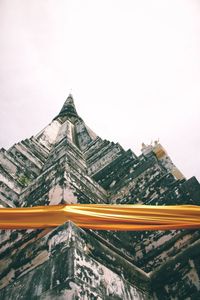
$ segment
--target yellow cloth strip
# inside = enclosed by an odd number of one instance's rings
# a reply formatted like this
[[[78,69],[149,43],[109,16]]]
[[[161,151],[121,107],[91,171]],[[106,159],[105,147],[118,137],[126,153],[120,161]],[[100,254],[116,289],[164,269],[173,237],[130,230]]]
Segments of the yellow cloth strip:
[[[41,228],[56,227],[68,221],[72,221],[78,226],[83,228],[103,230],[130,230],[134,231],[145,230],[162,230],[185,229],[193,229],[200,228],[200,206],[190,205],[164,206],[138,205],[112,205],[90,204],[72,204],[68,205],[42,206],[23,208],[0,208],[0,229],[20,229]]]

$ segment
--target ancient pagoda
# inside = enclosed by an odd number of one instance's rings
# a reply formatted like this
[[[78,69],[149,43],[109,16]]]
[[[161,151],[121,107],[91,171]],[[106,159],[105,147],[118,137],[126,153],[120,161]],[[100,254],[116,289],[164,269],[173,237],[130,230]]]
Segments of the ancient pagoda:
[[[0,237],[0,299],[5,300],[30,299],[107,300],[158,299],[200,299],[200,232],[195,230],[151,231],[129,232],[83,230],[70,221],[56,228],[17,230],[2,230]],[[174,164],[164,148],[158,141],[151,145],[142,144],[141,156],[136,156],[132,150],[125,151],[120,145],[100,138],[89,128],[78,114],[74,104],[73,97],[69,95],[60,112],[49,125],[36,135],[17,143],[7,150],[1,148],[0,153],[0,207],[24,207],[44,205],[55,205],[63,203],[148,204],[159,205],[200,204],[200,185],[195,177],[186,179]]]

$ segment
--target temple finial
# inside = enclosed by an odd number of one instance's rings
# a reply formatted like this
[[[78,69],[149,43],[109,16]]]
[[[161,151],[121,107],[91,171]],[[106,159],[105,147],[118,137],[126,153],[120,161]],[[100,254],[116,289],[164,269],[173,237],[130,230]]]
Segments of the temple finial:
[[[70,93],[63,106],[60,112],[56,118],[59,117],[67,116],[70,117],[75,117],[79,118],[79,117],[76,110],[72,94]]]

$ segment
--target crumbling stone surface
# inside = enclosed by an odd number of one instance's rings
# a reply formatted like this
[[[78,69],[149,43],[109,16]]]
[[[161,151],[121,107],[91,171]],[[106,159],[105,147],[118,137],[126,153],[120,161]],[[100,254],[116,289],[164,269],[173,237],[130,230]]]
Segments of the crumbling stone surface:
[[[132,299],[133,295],[137,299],[150,299],[150,279],[146,274],[106,246],[101,242],[93,238],[90,233],[78,228],[73,223],[67,223],[53,230],[36,230],[24,235],[20,232],[15,231],[16,235],[13,238],[13,245],[9,248],[5,247],[1,254],[1,259],[2,271],[0,283],[0,299],[40,299],[48,299],[55,296],[59,299],[110,299]]]
[[[79,229],[73,224],[69,223],[54,229],[38,230],[5,230],[0,233],[0,299],[137,299],[198,299],[200,291],[200,232],[196,230],[125,232],[97,231]],[[90,129],[78,115],[71,94],[67,99],[61,111],[48,126],[35,136],[15,144],[8,150],[0,149],[0,205],[5,207],[45,205],[53,205],[61,203],[104,203],[131,204],[138,203],[158,205],[181,204],[194,204],[199,205],[200,197],[200,185],[194,176],[187,180],[175,166],[163,147],[157,141],[154,146],[143,145],[141,156],[136,156],[132,150],[125,151],[119,144],[103,140]]]

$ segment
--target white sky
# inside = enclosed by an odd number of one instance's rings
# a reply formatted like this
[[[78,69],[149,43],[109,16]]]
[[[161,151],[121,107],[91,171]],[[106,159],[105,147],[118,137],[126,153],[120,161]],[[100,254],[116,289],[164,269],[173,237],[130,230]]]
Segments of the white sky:
[[[136,154],[140,153],[141,142],[149,143],[158,138],[169,154],[174,162],[187,177],[194,175],[200,180],[200,13],[200,1],[196,0],[141,1],[127,0],[58,0],[0,0],[0,91],[1,95],[0,126],[0,146],[7,148],[20,140],[35,134],[48,124],[59,111],[71,88],[74,97],[78,113],[95,132],[102,137],[119,143],[126,149],[131,148]]]

